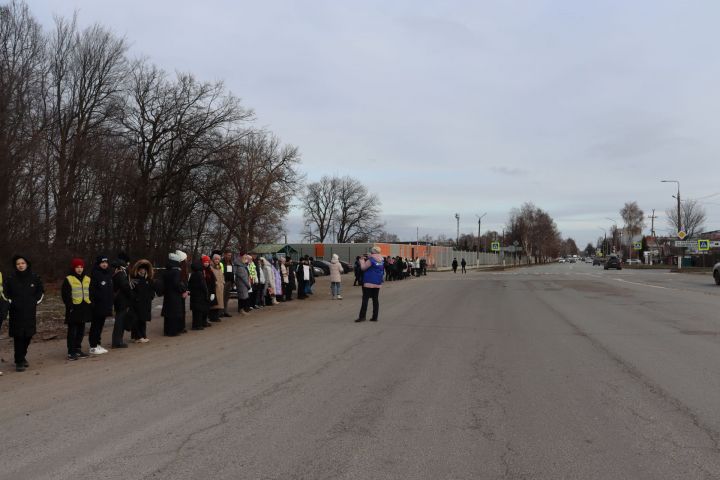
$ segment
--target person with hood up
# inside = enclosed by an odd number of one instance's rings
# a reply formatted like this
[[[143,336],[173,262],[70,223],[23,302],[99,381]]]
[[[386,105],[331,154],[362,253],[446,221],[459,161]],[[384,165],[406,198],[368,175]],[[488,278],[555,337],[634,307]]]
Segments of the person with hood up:
[[[272,268],[274,276],[274,292],[273,303],[276,304],[283,300],[282,281],[282,279],[279,267],[279,262],[276,257],[271,263]]]
[[[186,283],[184,281],[182,271],[182,264],[187,260],[187,255],[180,250],[176,250],[168,255],[168,261],[166,269],[163,273],[163,279],[164,291],[162,313],[164,320],[164,335],[172,337],[177,336],[185,330],[185,298],[188,296]]]
[[[71,262],[71,273],[65,278],[61,287],[61,297],[65,307],[65,322],[67,326],[67,359],[73,361],[90,356],[80,350],[85,331],[85,323],[91,321],[92,313],[90,294],[91,278],[84,274],[85,264],[83,259],[75,258]]]
[[[451,263],[453,273],[457,273],[458,262],[456,258],[453,258],[452,265]]]
[[[363,293],[361,307],[359,315],[355,322],[362,322],[366,320],[366,315],[368,300],[372,298],[373,304],[373,314],[370,321],[378,321],[379,307],[379,292],[383,282],[384,272],[384,259],[380,253],[380,249],[374,245],[369,256],[366,255],[361,261],[361,268],[363,272],[363,285],[362,289]]]
[[[252,279],[250,274],[248,265],[253,262],[250,255],[241,255],[240,260],[241,263],[236,266],[235,273],[235,282],[238,298],[238,312],[246,316],[251,310],[250,298],[250,293],[252,289]]]
[[[20,255],[15,255],[11,261],[15,271],[5,280],[4,292],[9,304],[9,335],[14,339],[14,358],[17,372],[24,372],[29,366],[26,357],[31,339],[35,335],[37,322],[36,315],[37,306],[42,302],[44,295],[44,288],[40,277],[31,270],[31,264],[27,257]]]
[[[204,263],[206,262],[209,268],[210,260],[209,256],[203,255],[200,260],[193,261],[191,265],[191,273],[189,277],[188,284],[190,299],[190,309],[192,313],[192,330],[204,330],[207,323],[208,312],[212,302],[216,301],[214,290],[210,293],[206,279]]]
[[[332,298],[332,300],[342,300],[341,291],[341,274],[343,273],[343,269],[342,265],[339,261],[339,258],[337,254],[333,254],[331,259],[330,266],[330,287]]]
[[[215,279],[215,288],[214,292],[217,300],[217,303],[210,306],[210,320],[216,322],[221,321],[220,316],[222,315],[224,306],[224,273],[220,254],[214,253],[211,257],[212,262],[210,267]]]
[[[134,319],[131,331],[131,338],[137,343],[146,343],[150,341],[147,335],[147,322],[151,321],[152,313],[152,302],[155,295],[155,289],[153,285],[154,270],[151,261],[144,259],[140,259],[134,264],[130,272],[132,288],[135,293],[131,307]]]
[[[114,300],[113,304],[115,312],[115,320],[112,333],[112,348],[127,348],[128,346],[124,339],[124,335],[125,329],[130,330],[130,324],[132,319],[130,313],[130,307],[133,301],[134,294],[127,271],[128,264],[126,258],[123,254],[119,254],[117,259],[112,262],[112,267],[114,267],[114,272],[112,276],[112,283],[114,294]]]
[[[266,299],[264,299],[266,305],[268,306],[276,304],[278,302],[275,298],[275,274],[272,267],[269,262],[266,258],[262,257],[260,260],[260,264],[266,279]]]
[[[89,353],[95,355],[105,354],[109,351],[101,346],[101,335],[107,317],[113,316],[113,307],[114,295],[112,278],[114,273],[110,270],[109,258],[103,254],[97,257],[95,265],[91,274],[90,289],[90,298],[92,314],[88,338],[90,347]]]
[[[255,267],[255,271],[257,276],[257,283],[252,285],[253,295],[250,296],[252,308],[256,309],[263,308],[265,303],[265,297],[267,289],[267,284],[264,271],[261,265],[260,257],[256,255],[252,262]]]

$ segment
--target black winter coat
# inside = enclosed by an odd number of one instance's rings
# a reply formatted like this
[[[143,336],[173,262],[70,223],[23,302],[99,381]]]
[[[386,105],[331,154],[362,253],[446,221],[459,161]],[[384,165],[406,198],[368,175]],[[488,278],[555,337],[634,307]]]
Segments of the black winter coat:
[[[113,312],[114,293],[113,288],[112,271],[109,269],[103,269],[96,265],[91,274],[90,295],[92,310],[94,314],[106,317],[112,316]]]
[[[92,317],[92,308],[91,304],[83,303],[75,306],[72,302],[72,288],[67,278],[65,278],[61,288],[61,297],[65,306],[65,324],[72,324],[79,325],[91,321]],[[72,274],[82,283],[85,274],[79,276]]]
[[[132,284],[132,290],[134,293],[131,306],[131,309],[137,320],[147,322],[151,321],[152,311],[152,303],[155,296],[155,290],[152,284],[144,277],[136,277],[131,280]]]
[[[114,295],[114,306],[116,314],[121,312],[125,312],[131,306],[134,301],[134,293],[131,286],[126,269],[123,269],[113,274],[112,280]]]
[[[4,289],[5,295],[11,302],[9,308],[9,335],[12,337],[32,337],[36,332],[36,313],[37,303],[42,297],[44,293],[44,288],[40,277],[28,269],[24,272],[20,272],[16,271],[7,278],[4,283]]]
[[[178,262],[170,261],[164,272],[163,271],[164,289],[163,304],[162,313],[164,317],[174,319],[179,318],[183,318],[185,314],[185,302],[182,294],[187,291],[187,287],[181,278],[181,272]]]
[[[210,307],[209,289],[205,277],[204,271],[202,269],[198,271],[194,270],[189,277],[188,285],[190,296],[190,308],[192,311],[203,312],[208,312]]]

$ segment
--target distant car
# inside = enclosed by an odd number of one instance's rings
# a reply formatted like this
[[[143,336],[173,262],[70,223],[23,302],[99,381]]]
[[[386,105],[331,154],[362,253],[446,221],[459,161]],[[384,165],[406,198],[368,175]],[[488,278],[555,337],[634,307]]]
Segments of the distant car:
[[[584,263],[592,263],[594,265],[596,260],[590,257],[586,257],[584,261],[586,262]]]
[[[559,258],[558,261],[558,263],[566,263],[566,262],[565,258]]]
[[[576,263],[576,259],[575,258],[571,258],[570,260],[569,258],[569,263]]]
[[[611,256],[613,257],[609,257],[605,263],[604,268],[606,270],[613,268],[620,270],[622,269],[622,266],[620,258],[616,256]]]
[[[640,265],[642,262],[638,259],[629,259],[625,262],[629,265]]]
[[[720,262],[719,262],[714,265],[713,272],[713,276],[716,284],[720,286]]]
[[[324,270],[323,269],[319,267],[313,266],[313,272],[316,277],[320,276],[329,275],[329,273],[326,274]]]
[[[593,258],[592,263],[593,266],[599,266],[603,264],[603,262],[601,258],[597,257],[595,258]]]

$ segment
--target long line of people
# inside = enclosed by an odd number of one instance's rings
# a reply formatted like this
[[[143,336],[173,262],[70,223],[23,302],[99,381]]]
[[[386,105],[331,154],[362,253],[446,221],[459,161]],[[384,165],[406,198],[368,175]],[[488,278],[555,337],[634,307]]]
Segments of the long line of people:
[[[293,292],[297,292],[295,298],[302,300],[313,294],[315,279],[312,258],[305,256],[296,264],[291,258],[242,255],[235,257],[231,251],[214,251],[190,262],[184,252],[177,250],[170,253],[164,269],[156,269],[148,259],[140,259],[131,264],[129,257],[121,252],[112,261],[105,255],[98,256],[88,276],[84,259],[75,258],[70,261],[70,269],[60,288],[60,296],[65,307],[65,323],[67,327],[67,360],[74,361],[109,352],[102,344],[102,335],[107,317],[115,316],[109,346],[114,349],[128,348],[124,335],[129,332],[131,341],[141,344],[149,342],[147,323],[151,321],[153,298],[162,296],[163,335],[173,337],[186,333],[186,307],[188,303],[191,316],[191,330],[203,330],[231,315],[228,310],[230,296],[237,295],[238,313],[244,316],[254,311],[293,300]],[[45,291],[41,278],[32,270],[30,259],[18,254],[12,261],[13,271],[5,280],[0,273],[0,326],[9,312],[9,334],[14,340],[14,359],[16,370],[21,373],[28,368],[27,354],[32,338],[37,333],[37,307],[43,302]],[[331,298],[341,300],[341,267],[337,255],[333,255],[331,274]],[[82,349],[88,323],[88,352]]]

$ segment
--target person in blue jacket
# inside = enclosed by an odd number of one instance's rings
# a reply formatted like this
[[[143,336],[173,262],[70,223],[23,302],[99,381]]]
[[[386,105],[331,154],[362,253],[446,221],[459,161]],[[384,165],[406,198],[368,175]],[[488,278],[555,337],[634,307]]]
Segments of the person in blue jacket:
[[[379,247],[372,247],[370,254],[363,257],[360,261],[360,265],[363,276],[362,290],[363,294],[360,312],[355,322],[362,322],[366,320],[366,315],[369,298],[373,300],[373,313],[370,321],[378,321],[379,307],[379,292],[383,282],[384,276],[384,259],[380,253]]]

